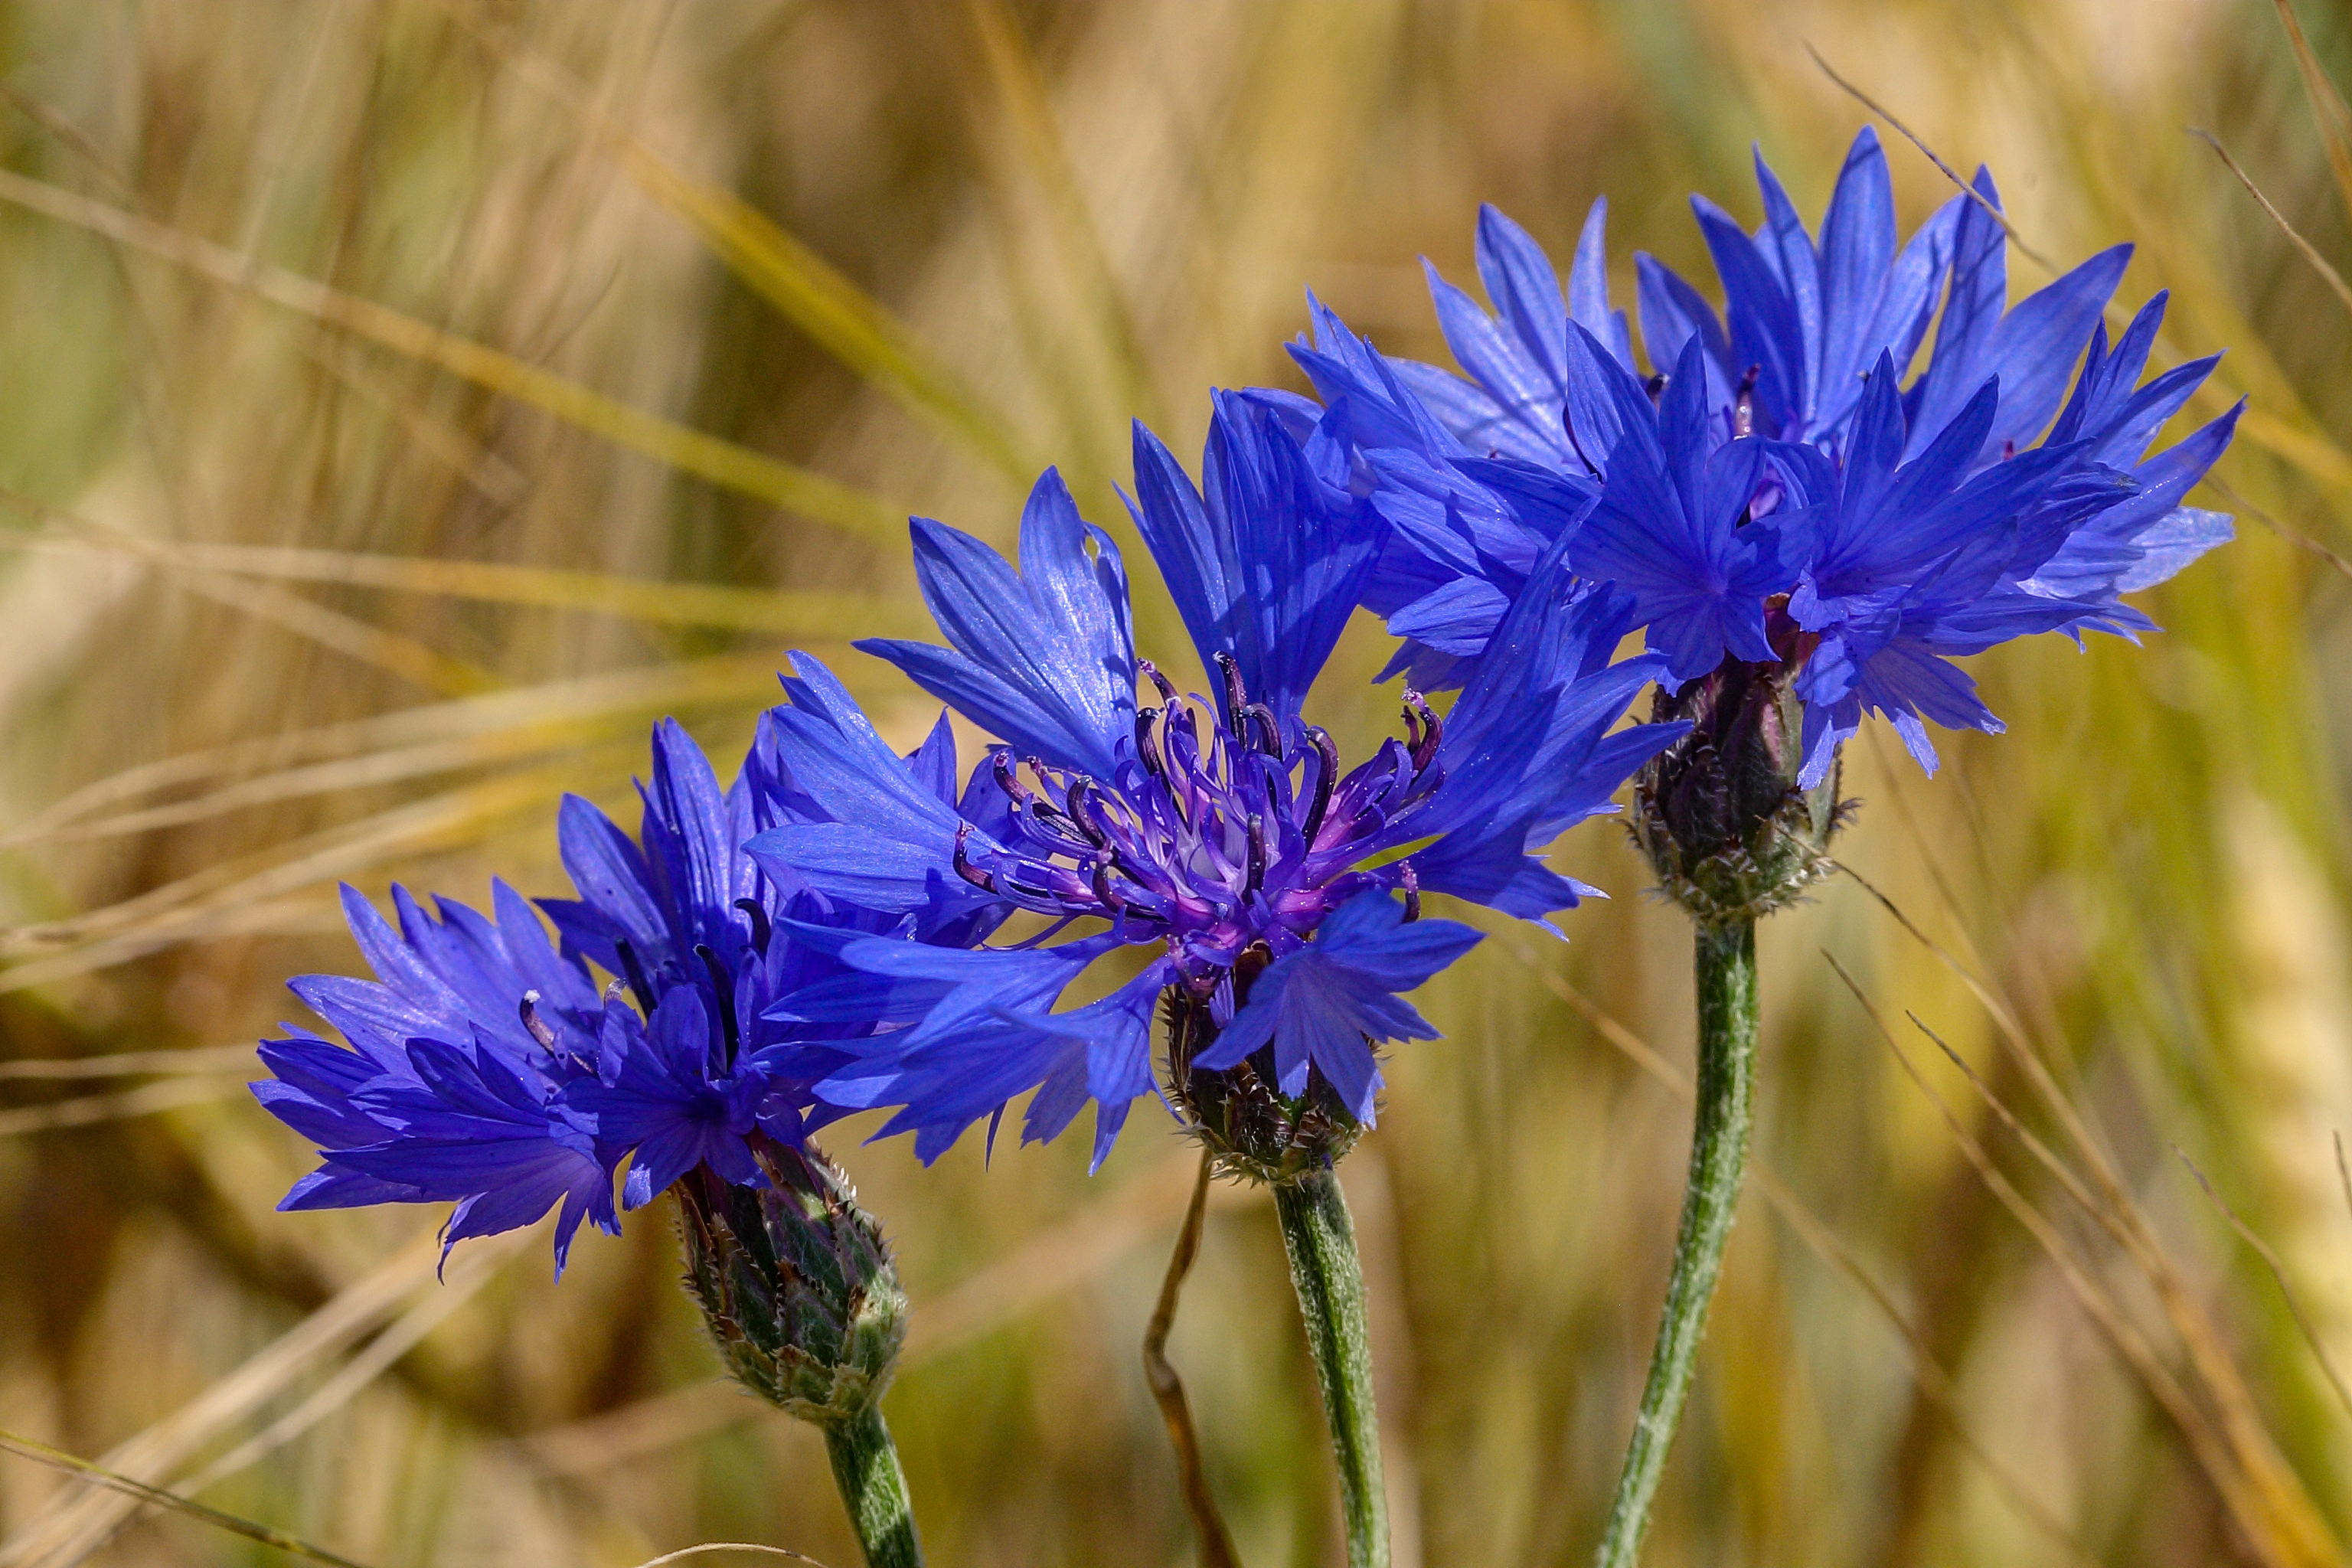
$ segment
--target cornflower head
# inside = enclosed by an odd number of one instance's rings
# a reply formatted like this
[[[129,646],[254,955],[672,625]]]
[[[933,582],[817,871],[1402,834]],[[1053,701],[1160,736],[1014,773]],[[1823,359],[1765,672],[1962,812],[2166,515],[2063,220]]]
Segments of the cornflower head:
[[[2121,595],[2162,581],[2232,532],[2227,516],[2182,504],[2231,438],[2237,408],[2162,451],[2151,445],[2216,363],[2203,358],[2141,381],[2165,307],[2159,293],[2111,346],[2101,316],[2130,255],[2126,246],[2102,252],[2010,310],[1998,193],[1988,173],[1898,246],[1884,154],[1866,128],[1850,152],[1816,242],[1759,157],[1766,221],[1751,234],[1703,197],[1693,201],[1727,303],[1724,316],[1652,258],[1637,257],[1642,328],[1656,374],[1643,379],[1602,280],[1601,208],[1589,219],[1564,295],[1534,242],[1490,209],[1480,219],[1479,261],[1494,315],[1432,275],[1442,326],[1470,379],[1384,357],[1316,304],[1314,342],[1292,352],[1358,450],[1374,500],[1395,529],[1364,599],[1405,642],[1396,663],[1427,685],[1463,679],[1545,550],[1559,544],[1578,577],[1632,595],[1631,621],[1670,665],[1655,711],[1696,727],[1646,774],[1634,825],[1669,889],[1694,909],[1732,919],[1778,906],[1824,867],[1839,749],[1869,712],[1884,715],[1930,773],[1937,761],[1926,724],[2000,731],[1955,659],[2027,634],[2154,629]],[[1937,330],[1927,369],[1903,385],[1930,324]],[[1294,421],[1317,416],[1316,405],[1270,393]]]
[[[689,1281],[731,1373],[793,1414],[835,1426],[864,1416],[887,1380],[906,1308],[877,1226],[807,1133],[837,1112],[814,1100],[810,1083],[851,1058],[842,1039],[874,1026],[855,1020],[777,1022],[774,1002],[839,977],[828,942],[894,930],[914,940],[973,941],[991,913],[944,927],[883,919],[778,887],[739,847],[773,817],[775,727],[765,721],[737,784],[723,794],[704,755],[675,722],[657,726],[641,831],[635,839],[583,798],[566,797],[558,818],[562,858],[580,897],[531,904],[501,881],[493,886],[493,919],[446,899],[431,912],[395,885],[390,922],[353,889],[343,889],[347,920],[376,980],[304,975],[290,986],[349,1046],[299,1028],[260,1047],[274,1078],[255,1087],[265,1107],[319,1147],[320,1163],[278,1206],[298,1210],[397,1203],[454,1203],[444,1244],[516,1228],[559,1208],[554,1244],[559,1276],[582,1222],[617,1233],[619,1214],[678,1190]],[[952,741],[942,727],[909,765],[953,772]]]
[[[885,1134],[911,1131],[926,1161],[1030,1090],[1024,1141],[1053,1139],[1092,1100],[1098,1164],[1137,1098],[1154,1089],[1150,1023],[1165,1003],[1169,1090],[1226,1165],[1276,1182],[1327,1166],[1375,1116],[1377,1045],[1433,1033],[1402,995],[1468,950],[1475,931],[1422,913],[1423,895],[1441,891],[1535,920],[1592,891],[1549,870],[1533,853],[1607,799],[1676,729],[1608,732],[1660,659],[1606,663],[1625,622],[1623,595],[1571,585],[1559,552],[1536,574],[1462,696],[1445,714],[1408,689],[1402,734],[1352,767],[1302,707],[1378,560],[1387,523],[1346,488],[1349,453],[1321,427],[1295,439],[1279,411],[1229,394],[1217,398],[1199,489],[1153,435],[1136,429],[1134,519],[1179,607],[1213,691],[1188,699],[1132,646],[1126,572],[1113,541],[1081,517],[1056,472],[1043,476],[1023,513],[1017,568],[972,537],[925,519],[913,524],[918,577],[949,647],[883,640],[862,644],[1000,739],[958,800],[916,781],[819,664],[803,656],[780,721],[782,765],[805,805],[746,847],[775,879],[888,915],[937,921],[984,907],[1024,910],[1045,926],[1029,942],[961,951],[878,938],[845,943],[841,958],[874,977],[865,1006],[907,1025],[856,1044],[861,1058],[819,1082],[816,1093],[838,1106],[898,1106]],[[1141,949],[1145,963],[1101,999],[1059,1012],[1053,1005],[1089,964],[1120,948]]]

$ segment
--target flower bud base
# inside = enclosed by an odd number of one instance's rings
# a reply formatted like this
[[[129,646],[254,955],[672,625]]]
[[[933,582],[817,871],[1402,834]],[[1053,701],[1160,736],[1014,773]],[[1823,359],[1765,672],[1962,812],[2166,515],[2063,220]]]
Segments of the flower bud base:
[[[1745,923],[1801,900],[1807,889],[1834,869],[1827,844],[1851,816],[1854,803],[1838,801],[1842,765],[1833,763],[1826,782],[1808,791],[1796,784],[1801,763],[1801,706],[1790,689],[1792,672],[1787,664],[1728,662],[1671,696],[1661,689],[1654,700],[1654,721],[1688,720],[1695,728],[1648,763],[1637,777],[1629,831],[1657,873],[1661,889],[1705,926]]]
[[[1195,1068],[1193,1060],[1213,1042],[1218,1033],[1210,1001],[1178,984],[1168,989],[1162,1001],[1167,1031],[1169,1077],[1179,1109],[1188,1125],[1212,1152],[1219,1173],[1242,1176],[1273,1186],[1294,1183],[1329,1169],[1356,1143],[1363,1130],[1318,1068],[1310,1068],[1304,1095],[1285,1096],[1277,1087],[1271,1045],[1226,1069]],[[1235,1007],[1245,1002],[1248,982],[1265,966],[1265,949],[1254,946],[1234,970]]]
[[[679,1183],[679,1226],[687,1268],[685,1285],[698,1305],[729,1373],[747,1388],[796,1417],[831,1428],[856,1422],[875,1407],[891,1377],[906,1331],[908,1305],[878,1225],[860,1207],[843,1173],[815,1149],[794,1150],[761,1137],[754,1152],[772,1185],[764,1191],[730,1185],[703,1166]]]

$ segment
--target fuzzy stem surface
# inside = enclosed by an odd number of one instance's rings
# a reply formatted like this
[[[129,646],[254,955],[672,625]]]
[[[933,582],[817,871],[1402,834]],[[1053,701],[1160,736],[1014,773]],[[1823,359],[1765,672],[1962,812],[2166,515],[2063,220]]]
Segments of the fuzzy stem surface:
[[[854,1418],[824,1426],[827,1447],[837,1485],[869,1568],[921,1568],[922,1561],[906,1482],[896,1448],[877,1404],[870,1404]]]
[[[1600,1568],[1632,1568],[1638,1560],[1657,1487],[1690,1385],[1727,1237],[1736,1215],[1752,1118],[1759,1019],[1753,921],[1696,925],[1695,967],[1698,1016],[1698,1069],[1695,1124],[1686,1189],[1664,1306],[1636,1423],[1597,1563]]]
[[[1349,1568],[1389,1568],[1390,1545],[1364,1284],[1352,1222],[1336,1174],[1326,1168],[1273,1186],[1277,1213],[1329,1426],[1339,1479]]]

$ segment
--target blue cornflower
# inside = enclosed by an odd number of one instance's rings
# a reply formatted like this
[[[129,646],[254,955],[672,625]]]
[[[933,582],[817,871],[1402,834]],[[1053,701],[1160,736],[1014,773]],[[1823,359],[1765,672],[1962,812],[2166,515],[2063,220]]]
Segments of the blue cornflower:
[[[1625,595],[1571,586],[1558,550],[1533,574],[1458,702],[1443,717],[1408,689],[1405,735],[1344,773],[1337,745],[1301,709],[1378,560],[1388,525],[1346,489],[1348,453],[1328,429],[1294,438],[1280,411],[1227,394],[1217,400],[1199,489],[1149,430],[1136,429],[1134,514],[1215,689],[1189,700],[1132,646],[1125,569],[1111,538],[1083,520],[1056,472],[1041,478],[1022,517],[1018,569],[976,540],[931,521],[914,523],[918,575],[949,647],[890,641],[861,643],[1002,739],[957,802],[913,779],[821,667],[804,656],[779,724],[785,771],[816,809],[751,839],[748,852],[774,876],[885,913],[936,921],[989,906],[1020,909],[1046,923],[1028,942],[961,951],[882,939],[845,943],[841,957],[873,976],[867,1007],[909,1025],[859,1043],[862,1058],[816,1086],[835,1104],[900,1107],[884,1133],[911,1131],[926,1161],[1030,1090],[1024,1141],[1052,1139],[1092,1100],[1099,1163],[1136,1098],[1154,1089],[1149,1030],[1162,996],[1190,1045],[1171,1075],[1251,1072],[1294,1102],[1316,1088],[1339,1116],[1368,1124],[1380,1082],[1373,1045],[1433,1033],[1402,997],[1477,940],[1467,926],[1418,916],[1423,891],[1444,891],[1534,920],[1591,891],[1550,871],[1531,853],[1590,814],[1679,726],[1607,732],[1663,660],[1606,664],[1627,615]],[[1053,1005],[1097,958],[1131,945],[1150,959],[1100,1000],[1056,1013]]]
[[[2166,302],[2158,295],[2110,349],[2101,316],[2131,252],[2113,247],[2006,311],[2005,239],[1989,173],[1898,246],[1884,152],[1866,127],[1853,144],[1816,241],[1759,156],[1766,220],[1752,235],[1703,198],[1693,200],[1727,301],[1722,320],[1695,289],[1646,256],[1637,258],[1643,336],[1662,375],[1643,384],[1603,283],[1600,207],[1589,217],[1564,296],[1533,241],[1489,209],[1479,221],[1479,264],[1496,314],[1432,276],[1440,321],[1470,381],[1381,355],[1311,299],[1314,341],[1292,352],[1358,454],[1359,482],[1394,527],[1364,600],[1405,643],[1395,662],[1428,687],[1463,679],[1544,549],[1561,540],[1579,575],[1630,592],[1650,647],[1667,653],[1677,689],[1732,659],[1787,665],[1805,702],[1806,779],[1816,784],[1864,711],[1885,712],[1931,772],[1935,755],[1921,721],[1998,730],[1951,659],[2032,632],[2153,629],[2120,595],[2161,582],[2232,532],[2227,515],[2181,505],[2231,437],[2237,409],[2154,456],[2151,440],[2212,370],[2207,357],[2139,383]],[[1324,413],[1308,400],[1266,393],[1295,426]],[[1900,383],[1934,323],[1931,363],[1907,389]]]
[[[559,1271],[582,1221],[617,1231],[613,1174],[628,1162],[622,1208],[640,1207],[698,1164],[743,1186],[767,1183],[753,1152],[763,1139],[797,1149],[806,1131],[833,1113],[814,1103],[808,1084],[850,1058],[840,1039],[874,1026],[863,1020],[782,1023],[768,1016],[779,997],[824,985],[842,972],[825,943],[906,926],[775,884],[738,847],[791,805],[774,769],[775,728],[765,721],[736,787],[723,795],[703,754],[673,721],[656,730],[654,763],[638,840],[582,798],[567,796],[558,818],[561,853],[581,899],[543,902],[562,938],[552,942],[538,910],[502,882],[493,886],[495,921],[457,902],[437,900],[438,920],[395,886],[396,931],[354,889],[343,889],[347,920],[377,980],[305,975],[291,989],[349,1041],[349,1049],[305,1030],[262,1044],[274,1080],[255,1086],[267,1108],[319,1146],[322,1163],[280,1204],[289,1210],[401,1202],[456,1202],[445,1242],[513,1229],[561,1206],[555,1242]],[[927,771],[955,767],[943,726],[916,759]],[[911,936],[963,941],[986,929],[986,916],[960,928],[907,930]],[[589,962],[614,978],[600,995]]]

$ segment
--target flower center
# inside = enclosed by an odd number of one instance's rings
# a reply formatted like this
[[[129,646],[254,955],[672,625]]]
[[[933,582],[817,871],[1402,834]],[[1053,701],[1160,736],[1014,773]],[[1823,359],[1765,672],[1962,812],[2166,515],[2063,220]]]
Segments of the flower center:
[[[1321,727],[1284,721],[1247,694],[1234,660],[1220,655],[1221,701],[1181,700],[1164,676],[1146,660],[1140,667],[1162,702],[1137,710],[1132,744],[1123,746],[1110,781],[997,751],[993,776],[1010,802],[1011,826],[1001,851],[972,858],[970,826],[959,830],[953,864],[964,879],[1024,908],[1064,919],[1103,917],[1132,942],[1165,940],[1187,982],[1213,984],[1251,942],[1265,941],[1276,956],[1300,944],[1329,910],[1379,879],[1351,867],[1367,853],[1367,841],[1429,798],[1444,776],[1435,760],[1444,723],[1416,691],[1406,692],[1406,741],[1386,740],[1373,757],[1342,778],[1337,745]]]

